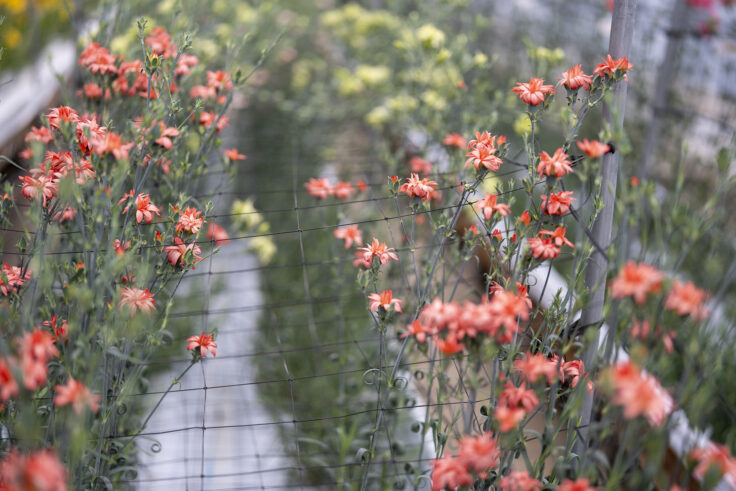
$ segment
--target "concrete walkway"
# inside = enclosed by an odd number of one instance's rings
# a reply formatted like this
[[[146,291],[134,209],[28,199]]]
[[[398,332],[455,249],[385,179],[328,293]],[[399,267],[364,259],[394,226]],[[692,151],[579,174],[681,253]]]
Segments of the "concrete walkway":
[[[257,325],[260,310],[209,316],[207,331],[219,326],[221,333],[217,336],[218,358],[208,358],[191,369],[174,389],[181,391],[169,393],[148,424],[146,432],[176,431],[155,435],[156,441],[140,439],[137,443],[141,449],[137,489],[160,490],[278,489],[288,484],[289,471],[282,468],[294,465],[282,445],[277,425],[243,426],[282,420],[281,415],[268,410],[259,402],[257,384],[216,388],[224,385],[241,384],[255,381],[255,369],[251,357],[226,358],[252,352],[252,339],[258,335]],[[226,308],[255,306],[262,303],[258,271],[219,276],[224,282],[207,302],[211,310]],[[248,269],[258,266],[256,258],[243,252],[245,244],[237,242],[223,247],[213,258],[197,266],[196,272]],[[151,391],[164,390],[188,364],[179,362],[163,375],[155,378]],[[186,293],[187,283],[205,285],[210,276],[182,282],[182,293]],[[149,407],[156,403],[158,396],[150,396]],[[180,301],[177,310],[189,310]]]

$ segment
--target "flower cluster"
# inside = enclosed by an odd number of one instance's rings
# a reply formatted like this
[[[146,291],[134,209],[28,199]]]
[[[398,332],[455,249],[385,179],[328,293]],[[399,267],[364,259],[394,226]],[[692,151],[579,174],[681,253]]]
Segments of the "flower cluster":
[[[41,450],[26,454],[22,454],[15,449],[11,449],[0,461],[0,485],[2,489],[13,490],[60,491],[67,491],[67,471],[54,452],[50,450]]]
[[[418,198],[424,201],[429,201],[439,195],[436,189],[437,183],[434,181],[427,178],[421,178],[421,180],[417,174],[413,173],[399,189],[399,192],[405,194],[410,198]]]
[[[469,141],[467,145],[468,152],[466,154],[467,159],[464,166],[471,164],[478,172],[481,168],[496,172],[503,163],[503,158],[507,148],[506,141],[506,137],[493,135],[486,131],[482,132],[476,132],[476,138]]]
[[[637,304],[641,305],[645,303],[649,295],[659,293],[662,289],[664,278],[664,273],[652,266],[642,263],[638,264],[633,261],[628,261],[611,283],[611,293],[614,298],[632,297]],[[694,321],[702,320],[707,317],[708,311],[704,304],[708,297],[708,293],[698,288],[691,282],[682,282],[674,280],[665,301],[664,308],[674,312],[679,316],[690,316]]]
[[[15,266],[11,266],[4,262],[0,271],[0,293],[7,297],[14,292],[18,292],[21,286],[31,278],[31,272],[27,270],[24,272],[21,267]]]
[[[631,419],[641,415],[653,426],[661,426],[672,411],[674,406],[673,400],[669,393],[662,387],[656,377],[643,371],[632,361],[618,363],[609,369],[607,374],[613,388],[613,394],[612,403],[624,407],[624,418]]]
[[[537,237],[530,238],[527,243],[534,258],[541,258],[542,260],[551,259],[558,257],[561,251],[561,246],[565,245],[574,248],[574,244],[565,237],[566,228],[559,226],[554,231],[544,230],[544,229],[539,232]]]
[[[459,442],[459,453],[453,457],[446,457],[432,461],[432,490],[454,489],[458,487],[472,485],[476,476],[483,478],[487,476],[489,472],[499,467],[502,453],[498,443],[491,433],[485,433],[477,436],[465,436]]]
[[[490,300],[477,304],[466,302],[461,305],[454,302],[442,302],[438,297],[423,308],[419,316],[419,323],[410,324],[403,336],[413,335],[420,344],[429,335],[442,353],[450,355],[463,351],[466,347],[462,342],[465,338],[474,339],[481,337],[495,338],[496,342],[503,344],[510,343],[520,328],[519,322],[529,320],[529,307],[528,298],[523,294],[500,290],[493,295]]]
[[[314,178],[310,178],[308,182],[304,184],[308,194],[318,199],[325,199],[329,196],[333,196],[341,200],[346,200],[352,197],[356,193],[356,188],[349,182],[339,181],[333,186],[326,177],[318,179]],[[358,183],[358,189],[362,191],[365,189],[365,184]]]

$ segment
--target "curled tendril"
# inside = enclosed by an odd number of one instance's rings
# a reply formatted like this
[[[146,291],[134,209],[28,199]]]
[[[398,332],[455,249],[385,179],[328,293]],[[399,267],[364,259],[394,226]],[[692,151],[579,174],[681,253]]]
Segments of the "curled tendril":
[[[101,484],[106,490],[113,490],[112,482],[108,478],[104,476],[95,476],[92,480],[91,484],[94,489],[98,489],[102,488],[98,485]]]
[[[116,411],[118,415],[124,415],[128,410],[127,405],[124,403],[120,403],[117,408]]]
[[[393,386],[398,390],[405,390],[408,385],[408,379],[404,377],[395,377],[393,382]]]
[[[375,384],[378,379],[384,375],[383,371],[377,368],[373,368],[368,370],[364,372],[362,376],[363,382],[367,385],[371,385]]]
[[[539,282],[536,276],[530,275],[527,282],[527,286],[528,288],[531,287],[536,286]],[[533,282],[528,280],[533,280],[531,279],[535,280]]]
[[[151,444],[150,450],[154,453],[159,453],[162,449],[162,445],[158,442],[156,441]]]
[[[420,370],[416,370],[414,373],[414,378],[419,381],[423,380],[425,376],[425,375],[424,371]]]
[[[121,473],[123,479],[126,480],[131,481],[137,479],[138,475],[138,471],[134,469],[127,469],[125,470],[124,470],[122,474]]]

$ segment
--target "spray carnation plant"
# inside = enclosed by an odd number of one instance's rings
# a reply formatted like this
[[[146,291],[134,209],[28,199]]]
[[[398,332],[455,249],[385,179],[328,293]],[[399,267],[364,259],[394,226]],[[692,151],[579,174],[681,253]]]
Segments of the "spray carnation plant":
[[[0,465],[0,485],[5,489],[65,489],[68,482],[75,488],[113,488],[120,479],[129,479],[136,459],[136,438],[158,406],[144,407],[136,395],[146,390],[149,362],[162,347],[176,342],[180,355],[190,351],[191,362],[177,380],[202,358],[216,355],[216,333],[172,332],[167,318],[182,278],[229,239],[218,218],[211,216],[211,205],[202,185],[214,166],[224,177],[230,174],[235,162],[245,157],[236,150],[222,149],[219,134],[229,123],[225,113],[237,88],[248,78],[238,70],[206,68],[193,51],[189,33],[172,34],[142,18],[137,21],[138,42],[127,54],[113,53],[103,42],[89,41],[78,54],[80,88],[71,100],[45,111],[26,136],[20,163],[12,162],[22,172],[15,182],[6,182],[1,219],[5,227],[4,238],[18,237],[16,245],[4,240],[5,252],[1,278],[2,316],[0,359],[0,398],[3,459]]]

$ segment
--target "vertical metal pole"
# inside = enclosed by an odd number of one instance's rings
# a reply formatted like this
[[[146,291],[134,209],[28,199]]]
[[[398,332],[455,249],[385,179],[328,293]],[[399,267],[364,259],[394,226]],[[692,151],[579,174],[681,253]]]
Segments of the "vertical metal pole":
[[[586,268],[585,286],[591,293],[590,303],[582,310],[580,326],[589,326],[595,333],[584,352],[582,359],[587,370],[591,369],[598,350],[599,329],[605,297],[605,283],[608,265],[608,259],[595,249]],[[621,158],[617,151],[603,156],[600,163],[601,183],[601,196],[604,207],[594,224],[591,232],[593,238],[605,252],[610,244],[615,203],[617,179]],[[613,58],[628,56],[630,52],[636,6],[636,0],[615,0],[609,45],[609,52]],[[614,87],[611,106],[605,105],[603,109],[604,120],[615,130],[620,130],[623,124],[627,91],[627,82],[621,81]],[[578,435],[575,445],[575,453],[582,457],[588,446],[588,434],[592,413],[594,394],[586,391],[579,414]]]

